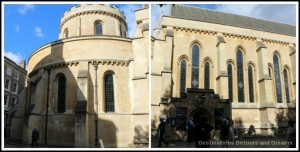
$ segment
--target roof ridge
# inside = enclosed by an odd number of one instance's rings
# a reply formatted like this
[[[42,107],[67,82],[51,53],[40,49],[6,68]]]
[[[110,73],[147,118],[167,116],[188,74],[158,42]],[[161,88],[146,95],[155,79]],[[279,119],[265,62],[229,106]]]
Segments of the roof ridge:
[[[199,7],[187,5],[188,4],[183,4],[180,6],[190,7],[196,9],[201,9],[206,11],[210,11],[219,13],[223,13],[231,15],[236,15],[238,16],[251,18],[256,19],[267,21],[274,22],[274,23],[278,23],[288,25],[297,27],[295,26],[297,25],[293,25],[291,24],[285,23],[278,21],[271,20],[257,17],[249,16],[238,14],[236,14],[232,12],[226,12],[218,10],[217,10],[206,8]]]
[[[170,16],[186,19],[188,19],[207,22],[220,24],[233,26],[247,28],[257,30],[277,33],[286,35],[295,36],[296,34],[296,26],[294,25],[289,24],[276,21],[273,21],[256,17],[242,15],[226,12],[204,8],[186,5],[173,5]],[[195,13],[199,13],[196,16]]]

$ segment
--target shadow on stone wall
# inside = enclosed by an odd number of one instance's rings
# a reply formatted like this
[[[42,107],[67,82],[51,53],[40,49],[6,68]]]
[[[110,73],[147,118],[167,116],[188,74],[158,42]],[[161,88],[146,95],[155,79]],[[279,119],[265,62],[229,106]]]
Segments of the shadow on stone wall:
[[[12,125],[19,125],[19,128],[15,127],[10,132],[19,132],[15,129],[21,130],[19,134],[14,134],[14,139],[22,138],[23,144],[31,144],[31,132],[35,127],[39,132],[39,144],[44,144],[62,147],[76,147],[75,141],[78,140],[83,144],[78,147],[94,147],[95,141],[95,111],[87,108],[89,105],[94,103],[94,88],[87,88],[90,89],[83,92],[79,89],[78,74],[77,76],[76,68],[79,72],[78,62],[68,61],[64,61],[64,43],[62,40],[58,40],[40,47],[50,47],[50,51],[48,55],[39,60],[35,66],[29,71],[27,76],[28,80],[27,85],[26,94],[24,98],[20,100],[21,105],[17,112],[20,120],[14,121]],[[106,138],[102,140],[102,141],[106,147],[117,147],[116,131],[117,131],[115,124],[111,121],[105,120],[98,118],[98,139]],[[64,91],[59,91],[58,81],[57,74],[64,74],[66,83]],[[58,112],[58,97],[65,100],[65,108],[62,112]],[[86,71],[85,83],[92,83],[90,76],[89,71]],[[41,50],[42,51],[33,53],[32,56],[48,52],[47,51]],[[80,133],[76,132],[76,127],[83,127]],[[78,99],[78,95],[82,94],[82,98]],[[64,97],[62,97],[62,92],[66,92]],[[78,114],[80,115],[80,119],[76,119]],[[92,96],[87,99],[86,96]],[[98,100],[99,103],[103,101]]]
[[[296,123],[296,113],[295,108],[284,108],[280,109],[277,109],[276,116],[275,120],[277,124],[277,126],[269,121],[269,124],[273,135],[280,134],[286,134],[288,127],[288,121],[291,120],[295,121]]]
[[[246,132],[245,126],[246,127],[245,125],[244,127],[243,121],[241,117],[237,117],[233,120],[234,126],[233,127],[237,129],[239,137],[240,135],[244,135]]]
[[[142,126],[138,125],[136,126],[135,126],[134,130],[135,134],[134,141],[136,148],[148,148],[149,138],[149,131],[147,129],[143,129]],[[148,125],[146,128],[147,128],[150,126]]]

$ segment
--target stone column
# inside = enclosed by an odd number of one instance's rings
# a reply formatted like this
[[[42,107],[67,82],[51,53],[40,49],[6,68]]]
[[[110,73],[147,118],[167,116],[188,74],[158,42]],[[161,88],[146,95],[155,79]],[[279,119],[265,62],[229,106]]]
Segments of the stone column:
[[[294,94],[294,99],[292,96],[292,99],[295,103],[296,99],[296,94],[295,96],[296,90],[296,67],[297,69],[296,64],[296,48],[291,44],[289,44],[290,59],[291,61],[291,80],[293,87],[294,88],[290,88],[294,90],[292,91]]]
[[[88,146],[88,138],[89,140],[88,131],[87,121],[88,123],[87,116],[87,109],[88,89],[88,71],[86,70],[80,70],[77,77],[78,88],[77,89],[77,99],[75,113],[75,145],[73,146],[80,148],[87,148]]]
[[[149,24],[147,15],[136,15],[136,19],[138,22],[138,27],[136,32],[132,40],[133,54],[134,60],[129,64],[133,64],[133,71],[132,69],[133,75],[132,80],[133,88],[131,93],[133,94],[133,100],[132,104],[134,133],[133,142],[136,146],[147,145],[149,144],[149,133],[148,129],[149,125],[148,126],[149,118],[149,83],[148,78],[149,70],[148,66],[149,60]],[[148,8],[143,10],[137,11],[135,13],[147,14]],[[132,140],[129,137],[128,140]]]
[[[224,39],[223,35],[220,32],[219,34],[218,32],[217,37],[218,42],[216,46],[217,48],[217,77],[216,79],[217,83],[216,94],[219,94],[221,100],[222,99],[227,99],[229,98],[228,91],[228,81],[227,66],[226,62],[227,58],[226,46],[226,42]]]
[[[161,72],[162,76],[161,81],[161,97],[165,98],[169,98],[171,97],[172,81],[172,62],[173,44],[173,29],[169,28],[168,28],[164,30],[166,35],[165,40],[165,46],[163,52],[163,69]]]
[[[268,61],[266,58],[268,54],[267,49],[267,48],[261,40],[262,39],[257,39],[257,51],[256,49],[258,60],[258,72],[259,78],[258,76],[259,90],[258,94],[260,98],[259,108],[260,114],[261,133],[264,134],[270,134],[271,132],[269,123],[270,124],[276,124],[274,114],[272,115],[274,111],[274,100],[272,91],[271,86],[272,88],[272,82],[268,69]]]

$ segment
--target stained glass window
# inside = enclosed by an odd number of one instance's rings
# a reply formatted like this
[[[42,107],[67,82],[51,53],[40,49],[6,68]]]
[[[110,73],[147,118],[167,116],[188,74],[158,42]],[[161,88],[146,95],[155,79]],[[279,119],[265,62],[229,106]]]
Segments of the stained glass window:
[[[64,113],[65,111],[65,104],[66,88],[66,79],[64,75],[60,73],[57,77],[58,77],[58,89],[57,100],[58,98],[57,103],[57,113]]]
[[[102,24],[100,22],[96,22],[95,25],[95,34],[98,35],[102,35]]]
[[[229,99],[232,103],[233,99],[233,86],[232,75],[233,77],[232,72],[232,65],[230,64],[229,63],[227,67],[228,75],[228,87],[229,95]]]
[[[109,73],[107,74],[106,74],[104,79],[105,83],[105,98],[106,108],[106,112],[113,112],[115,111],[114,104],[114,90],[113,75]]]
[[[236,55],[237,61],[237,80],[238,98],[238,102],[244,102],[244,80],[243,65],[243,54],[241,50],[239,48]]]
[[[282,96],[281,87],[280,72],[279,59],[277,55],[275,53],[273,57],[274,67],[274,71],[275,83],[276,93],[277,99],[277,103],[282,103]]]
[[[192,73],[191,84],[192,88],[198,88],[199,86],[199,46],[196,44],[194,44],[192,48]]]
[[[254,103],[254,90],[253,77],[253,73],[252,66],[249,65],[248,68],[248,77],[249,83],[248,81],[249,85],[249,99],[250,101],[248,102],[253,103]]]
[[[180,63],[180,94],[183,93],[185,93],[186,83],[186,63],[185,59],[182,59]]]
[[[286,69],[284,71],[284,78],[285,86],[286,98],[286,102],[289,103],[290,103],[290,97],[289,86],[288,73]]]
[[[65,32],[65,38],[68,38],[68,29],[66,29]]]
[[[206,62],[205,65],[205,85],[204,83],[205,87],[203,88],[208,89],[210,88],[210,66],[209,62]]]

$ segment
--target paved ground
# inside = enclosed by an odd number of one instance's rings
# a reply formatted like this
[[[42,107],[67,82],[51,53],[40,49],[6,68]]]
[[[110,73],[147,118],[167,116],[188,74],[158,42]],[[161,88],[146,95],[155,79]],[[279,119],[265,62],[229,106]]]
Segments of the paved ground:
[[[285,136],[274,137],[266,136],[264,137],[260,136],[256,136],[251,137],[245,137],[235,142],[229,142],[229,148],[288,148],[288,147]],[[162,147],[159,148],[195,148],[195,143],[188,143],[185,141],[171,141],[167,139],[165,140],[169,141],[169,145],[167,147],[166,145],[162,143]],[[17,142],[13,142],[5,140],[4,143],[4,148],[30,148],[31,145],[25,145]],[[212,141],[211,143],[211,147],[209,148],[222,148],[222,146],[220,142],[216,141]],[[47,146],[42,144],[39,144],[39,148],[73,148],[71,147],[51,146]],[[152,137],[151,142],[152,148],[157,148],[157,144],[158,142],[157,137]]]
[[[15,142],[17,141],[12,142],[14,141],[9,141],[5,140],[4,143],[4,148],[31,148],[31,144],[26,145],[21,143],[22,142]],[[49,145],[45,145],[41,143],[39,145],[38,143],[38,148],[73,148],[71,147],[67,147],[57,146]]]
[[[284,136],[275,137],[269,136],[254,136],[250,137],[245,137],[234,142],[235,141],[229,141],[229,148],[289,148],[288,145],[288,143],[286,141],[286,137]],[[185,141],[170,141],[167,139],[165,140],[169,141],[169,145],[167,147],[163,142],[161,148],[195,148],[195,143],[189,143]],[[210,148],[222,148],[222,143],[218,141],[211,141],[210,144],[211,144]],[[157,137],[153,137],[151,140],[151,147],[153,148],[157,148],[158,142]]]

